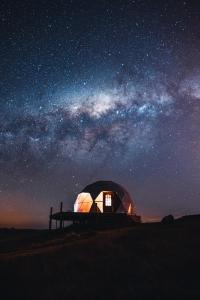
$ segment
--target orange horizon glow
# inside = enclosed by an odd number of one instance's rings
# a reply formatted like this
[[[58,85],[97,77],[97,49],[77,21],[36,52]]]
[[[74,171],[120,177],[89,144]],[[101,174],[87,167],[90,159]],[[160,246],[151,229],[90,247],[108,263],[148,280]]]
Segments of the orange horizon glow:
[[[48,213],[45,221],[44,218],[40,218],[40,220],[37,219],[39,218],[34,218],[33,215],[31,216],[27,214],[25,215],[24,213],[20,213],[16,211],[17,212],[7,213],[9,212],[5,213],[0,212],[0,228],[6,228],[27,229],[41,229],[48,228]],[[162,220],[163,216],[156,215],[142,215],[141,213],[142,222],[144,223],[148,223],[159,222]],[[175,218],[178,218],[184,215],[177,215],[179,216],[175,216]]]
[[[29,205],[29,200],[27,196],[19,192],[15,192],[15,194],[13,195],[2,193],[0,195],[0,228],[42,228],[49,227],[47,226],[48,220],[48,211],[44,212],[40,207],[36,205],[32,206]]]
[[[40,207],[35,202],[35,205],[30,207],[28,199],[26,196],[18,192],[14,196],[14,201],[13,199],[13,194],[12,197],[1,193],[0,204],[0,228],[35,228],[37,229],[48,228],[49,206]],[[152,222],[160,222],[164,215],[149,213],[141,208],[136,210],[136,214],[141,215],[142,221],[143,223]],[[84,206],[84,211],[90,210],[91,198],[90,198],[87,204],[87,208]],[[182,213],[177,213],[177,212],[173,214],[175,218],[181,217],[186,214]]]
[[[8,212],[2,212],[1,210],[0,215],[0,228],[12,228],[10,227],[19,228],[44,228],[48,227],[48,215],[45,222],[42,217],[43,216],[37,217],[34,216],[34,212],[30,215],[27,211],[27,213],[23,211],[23,212],[16,211]],[[37,215],[36,212],[35,215]]]

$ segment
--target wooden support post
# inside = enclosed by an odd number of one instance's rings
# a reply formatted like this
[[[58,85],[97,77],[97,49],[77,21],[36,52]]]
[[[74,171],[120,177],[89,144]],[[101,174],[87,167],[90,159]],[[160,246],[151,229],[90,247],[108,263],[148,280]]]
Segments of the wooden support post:
[[[62,227],[63,223],[62,216],[63,202],[61,202],[60,205],[60,211],[61,215],[60,222],[60,229],[62,229],[63,225]]]
[[[52,219],[53,207],[50,208],[49,222],[49,230],[53,229],[52,228]]]

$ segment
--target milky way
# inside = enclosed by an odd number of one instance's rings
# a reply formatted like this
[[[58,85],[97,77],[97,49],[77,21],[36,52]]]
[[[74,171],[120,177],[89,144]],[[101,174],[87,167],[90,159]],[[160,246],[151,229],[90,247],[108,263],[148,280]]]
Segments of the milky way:
[[[30,8],[25,1],[17,8],[12,1],[2,3],[3,12],[1,18],[4,29],[2,33],[1,90],[0,133],[0,203],[2,223],[42,226],[46,221],[49,205],[58,206],[59,201],[64,201],[65,208],[71,208],[76,195],[86,184],[101,179],[113,180],[127,187],[134,199],[139,212],[146,218],[158,218],[169,213],[177,215],[198,212],[200,208],[198,201],[200,190],[198,183],[200,175],[199,139],[200,127],[200,67],[198,61],[200,54],[196,46],[200,46],[197,28],[200,19],[196,13],[198,8],[185,1],[173,6],[170,0],[163,5],[154,8],[149,1],[117,1],[114,5],[103,2],[101,6],[97,2],[90,7],[80,2],[76,6],[72,0],[70,4],[44,2],[37,4],[31,3]],[[20,18],[22,13],[26,13],[24,18]]]

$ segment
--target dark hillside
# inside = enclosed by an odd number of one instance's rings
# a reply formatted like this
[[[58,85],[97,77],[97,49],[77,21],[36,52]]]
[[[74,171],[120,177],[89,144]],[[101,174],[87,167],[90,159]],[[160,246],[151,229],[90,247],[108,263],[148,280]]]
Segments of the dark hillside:
[[[172,224],[142,224],[135,227],[94,232],[94,231],[77,232],[69,230],[65,232],[29,231],[1,231],[0,266],[2,299],[47,299],[51,300],[68,299],[176,299],[200,299],[199,277],[200,263],[200,218],[196,218],[191,222],[177,221]]]

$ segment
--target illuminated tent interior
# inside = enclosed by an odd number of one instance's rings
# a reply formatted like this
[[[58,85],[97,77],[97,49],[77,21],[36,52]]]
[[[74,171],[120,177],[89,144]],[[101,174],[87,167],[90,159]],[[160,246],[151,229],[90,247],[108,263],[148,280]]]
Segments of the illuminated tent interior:
[[[74,211],[68,211],[66,212],[62,211],[62,204],[59,212],[53,214],[51,208],[49,220],[49,229],[53,228],[52,227],[52,220],[59,221],[59,227],[63,229],[65,221],[71,221],[75,224],[83,225],[84,224],[91,226],[101,226],[99,227],[108,226],[123,226],[129,224],[138,223],[142,222],[140,216],[136,215],[134,205],[132,200],[129,194],[123,187],[118,184],[111,181],[98,181],[85,187],[78,195],[74,204]]]
[[[133,202],[129,194],[123,187],[118,184],[111,181],[98,181],[87,186],[83,189],[81,193],[79,193],[74,205],[74,212],[89,213],[93,212],[100,213],[125,213],[130,215],[134,214],[134,207]]]

